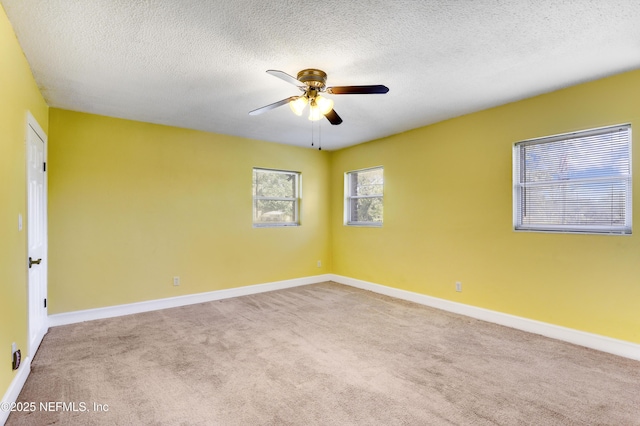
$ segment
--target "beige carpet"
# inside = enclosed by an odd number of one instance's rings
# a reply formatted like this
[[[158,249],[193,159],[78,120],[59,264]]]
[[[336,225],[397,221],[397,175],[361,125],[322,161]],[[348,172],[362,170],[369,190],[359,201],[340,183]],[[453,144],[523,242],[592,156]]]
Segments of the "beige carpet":
[[[33,370],[18,400],[25,403],[47,402],[53,410],[11,414],[7,425],[345,425],[640,425],[640,362],[634,361],[332,283],[326,283],[124,317],[51,328],[33,362]],[[93,412],[94,403],[108,405],[107,412]]]

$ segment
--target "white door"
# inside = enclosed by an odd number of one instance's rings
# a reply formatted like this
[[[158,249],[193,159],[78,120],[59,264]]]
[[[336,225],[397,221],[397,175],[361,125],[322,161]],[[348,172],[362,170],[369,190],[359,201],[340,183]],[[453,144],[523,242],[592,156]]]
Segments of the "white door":
[[[46,136],[32,115],[28,113],[27,134],[27,195],[28,211],[27,218],[28,252],[28,291],[29,355],[33,357],[48,329],[47,319],[47,189],[45,172],[46,164],[45,146]]]

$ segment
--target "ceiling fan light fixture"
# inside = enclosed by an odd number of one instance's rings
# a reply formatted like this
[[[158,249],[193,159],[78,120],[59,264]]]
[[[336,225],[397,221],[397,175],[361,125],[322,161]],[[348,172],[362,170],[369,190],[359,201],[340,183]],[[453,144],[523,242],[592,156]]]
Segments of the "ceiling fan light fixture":
[[[298,98],[294,100],[289,102],[289,105],[291,109],[297,116],[301,116],[308,102],[308,99],[304,96],[299,96]]]
[[[321,114],[324,115],[328,113],[333,109],[334,101],[330,99],[322,97],[323,96],[317,96],[315,99],[315,103],[320,110]]]
[[[321,119],[324,115],[321,110],[321,108],[317,105],[316,100],[317,99],[312,99],[310,103],[310,105],[309,120],[313,121],[317,121]]]

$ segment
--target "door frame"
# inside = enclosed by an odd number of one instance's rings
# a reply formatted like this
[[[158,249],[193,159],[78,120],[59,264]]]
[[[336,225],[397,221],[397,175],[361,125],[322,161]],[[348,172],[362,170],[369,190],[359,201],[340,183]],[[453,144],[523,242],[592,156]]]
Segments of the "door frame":
[[[28,150],[29,146],[28,137],[31,128],[43,142],[43,159],[46,164],[48,157],[48,139],[46,134],[30,111],[27,111],[27,119],[25,131],[25,150],[26,156],[25,160],[26,170],[26,205],[27,209],[26,220],[26,233],[27,250],[25,262],[28,267],[29,247],[29,238],[28,233],[30,232],[29,215],[29,180],[28,176],[29,158]],[[48,303],[44,316],[42,324],[38,325],[39,329],[34,341],[31,335],[33,322],[36,320],[30,308],[32,302],[31,298],[37,296],[31,290],[29,272],[27,267],[27,309],[28,313],[27,336],[28,356],[32,359],[49,327],[48,324]],[[43,253],[42,262],[38,267],[43,269],[44,289],[45,298],[48,298],[48,174],[45,169],[43,178],[44,192],[43,206],[44,210]]]

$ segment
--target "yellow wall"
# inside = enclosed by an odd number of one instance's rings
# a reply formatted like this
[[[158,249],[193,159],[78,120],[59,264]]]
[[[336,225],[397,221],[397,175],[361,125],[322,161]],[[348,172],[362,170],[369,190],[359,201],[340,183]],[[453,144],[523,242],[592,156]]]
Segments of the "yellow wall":
[[[50,313],[58,313],[333,272],[343,275],[633,342],[640,342],[639,289],[636,277],[640,275],[640,240],[635,236],[614,236],[520,233],[512,231],[511,149],[515,141],[589,128],[629,122],[636,128],[640,122],[640,101],[631,94],[640,92],[640,71],[634,71],[484,111],[332,153],[52,109],[50,116],[49,178],[50,196]],[[251,168],[257,166],[303,171],[303,226],[299,228],[257,229],[251,227]],[[385,166],[385,222],[381,229],[343,227],[343,175],[346,171],[378,165]],[[184,283],[176,289],[170,279],[178,274]],[[454,292],[454,281],[463,282],[463,292]],[[323,260],[323,268],[316,268],[316,260]]]
[[[329,272],[329,153],[309,149],[74,112],[52,108],[50,114],[49,155],[49,312],[53,314],[323,274]],[[301,227],[252,228],[252,170],[254,166],[298,171],[302,173]],[[172,276],[181,276],[181,286],[173,287]],[[322,260],[323,267],[317,268],[317,260]]]
[[[48,125],[48,108],[40,93],[34,80],[30,69],[4,11],[0,5],[0,201],[0,384],[0,398],[4,393],[14,376],[11,367],[11,343],[15,342],[25,358],[27,354],[27,296],[26,263],[27,243],[26,225],[21,232],[18,228],[18,214],[22,215],[26,222],[26,172],[25,143],[27,110],[32,113],[46,133]]]
[[[640,130],[640,71],[634,71],[458,118],[332,153],[332,272],[346,276],[633,342],[640,343],[640,222],[636,213],[634,236],[621,236],[517,233],[512,230],[512,145],[520,140],[621,123],[631,123],[634,130]],[[343,226],[343,176],[346,171],[378,165],[385,166],[384,223],[382,228],[357,228]],[[634,212],[640,211],[640,173],[635,166],[634,189]],[[633,152],[634,165],[640,164],[640,149]],[[455,281],[462,281],[463,292],[455,292]]]

